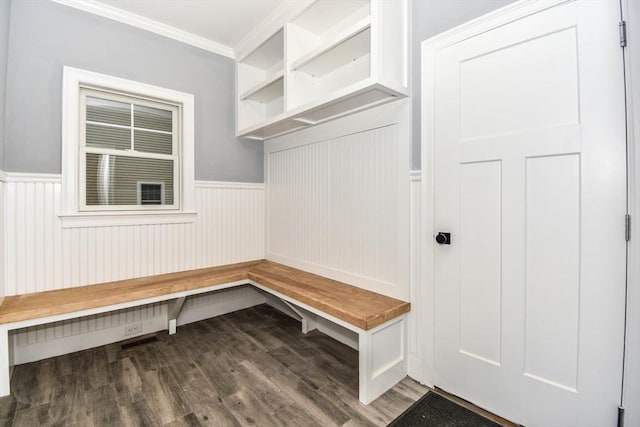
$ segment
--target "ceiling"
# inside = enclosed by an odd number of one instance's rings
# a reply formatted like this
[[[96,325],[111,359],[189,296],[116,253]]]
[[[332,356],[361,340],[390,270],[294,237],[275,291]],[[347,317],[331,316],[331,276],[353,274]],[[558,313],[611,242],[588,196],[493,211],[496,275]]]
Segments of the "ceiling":
[[[237,48],[240,43],[257,25],[268,17],[280,6],[284,3],[291,3],[296,0],[98,0],[93,3],[99,3],[131,13],[175,28],[225,46],[233,50]]]

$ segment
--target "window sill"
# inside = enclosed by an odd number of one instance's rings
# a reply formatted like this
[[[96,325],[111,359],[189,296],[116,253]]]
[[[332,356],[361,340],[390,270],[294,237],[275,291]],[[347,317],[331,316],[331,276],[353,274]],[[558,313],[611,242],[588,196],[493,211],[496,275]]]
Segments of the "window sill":
[[[71,213],[59,215],[63,228],[79,228],[102,227],[133,225],[147,225],[166,224],[189,223],[194,223],[196,219],[196,212],[83,212],[81,213]]]

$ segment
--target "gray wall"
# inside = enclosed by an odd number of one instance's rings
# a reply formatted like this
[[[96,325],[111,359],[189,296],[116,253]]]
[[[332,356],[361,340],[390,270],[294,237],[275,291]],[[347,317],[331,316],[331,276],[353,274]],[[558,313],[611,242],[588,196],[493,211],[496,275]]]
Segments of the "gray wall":
[[[235,123],[234,90],[234,64],[233,60],[139,29],[48,1],[21,0],[12,2],[7,74],[4,170],[14,172],[61,173],[61,97],[62,67],[66,65],[195,94],[195,178],[205,180],[263,182],[263,148],[260,142],[237,140],[234,135]]]
[[[515,0],[412,0],[411,5],[411,85],[412,107],[412,144],[411,161],[412,169],[420,170],[420,99],[421,93],[420,70],[420,46],[421,42],[435,35],[510,3]]]
[[[9,23],[11,4],[11,0],[0,0],[0,169],[3,169],[4,165],[4,149],[5,109],[5,101],[6,77],[8,52],[9,28]]]

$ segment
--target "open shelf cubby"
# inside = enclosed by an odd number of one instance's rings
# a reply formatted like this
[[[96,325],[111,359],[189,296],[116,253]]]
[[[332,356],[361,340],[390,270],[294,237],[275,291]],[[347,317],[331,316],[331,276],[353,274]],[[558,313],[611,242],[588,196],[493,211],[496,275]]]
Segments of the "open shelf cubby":
[[[307,7],[285,23],[282,28],[237,62],[238,92],[238,136],[259,139],[269,139],[402,97],[407,96],[407,0],[315,0]]]
[[[238,119],[238,129],[252,126],[284,112],[284,31],[281,29],[245,57],[237,63]]]

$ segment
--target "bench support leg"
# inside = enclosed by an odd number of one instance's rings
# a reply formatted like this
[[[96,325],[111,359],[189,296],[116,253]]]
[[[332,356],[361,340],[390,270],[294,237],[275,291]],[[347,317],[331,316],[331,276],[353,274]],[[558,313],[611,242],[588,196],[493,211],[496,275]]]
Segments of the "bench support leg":
[[[359,332],[359,400],[367,405],[387,391],[407,375],[407,355],[406,332],[407,318],[406,314],[366,331]]]
[[[176,334],[177,324],[177,319],[185,301],[187,297],[181,297],[174,300],[169,303],[167,317],[168,315],[168,330],[170,335]]]
[[[294,312],[299,316],[301,321],[302,327],[302,333],[305,334],[314,330],[317,329],[317,324],[316,320],[314,316],[299,309],[292,304],[287,301],[283,299],[279,299],[284,303]]]
[[[8,329],[5,327],[0,327],[0,397],[10,395],[10,377],[9,344],[9,338]]]

